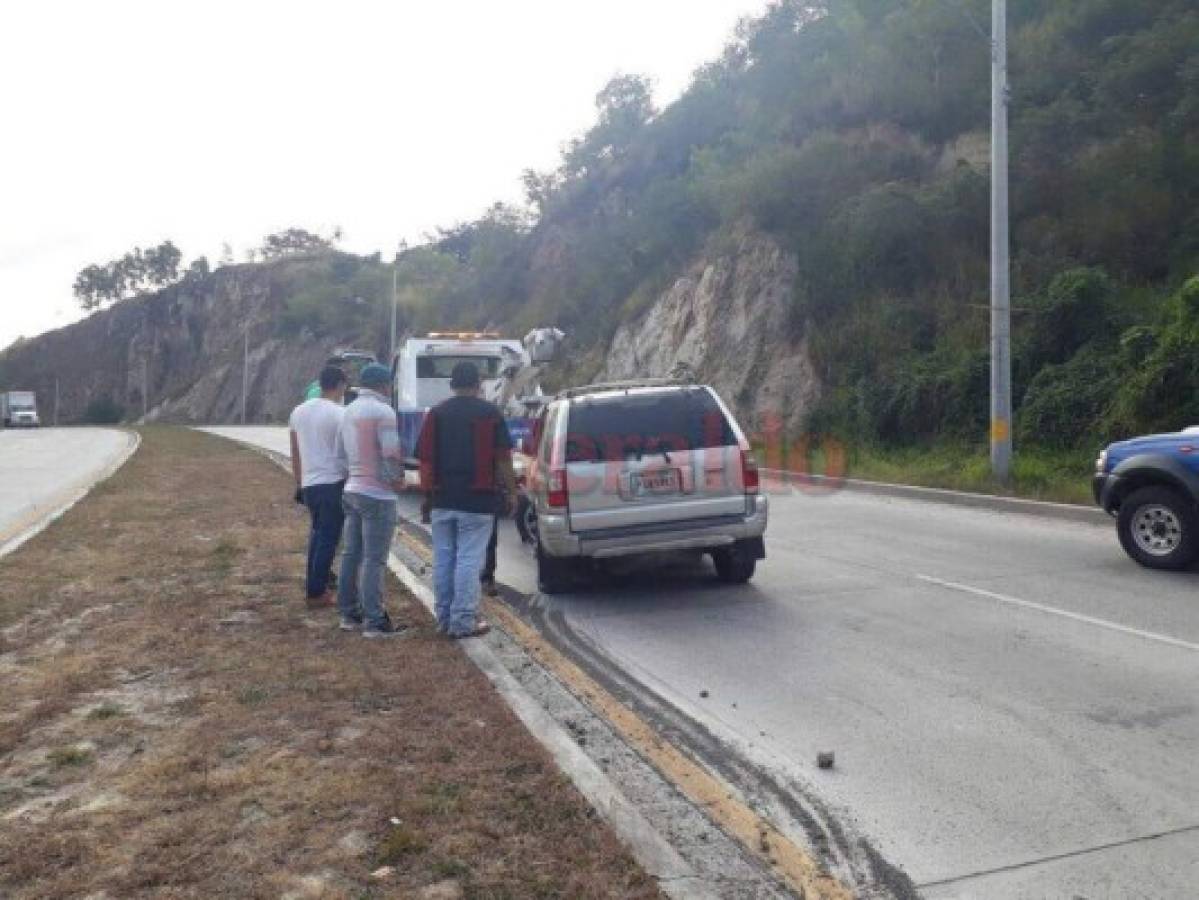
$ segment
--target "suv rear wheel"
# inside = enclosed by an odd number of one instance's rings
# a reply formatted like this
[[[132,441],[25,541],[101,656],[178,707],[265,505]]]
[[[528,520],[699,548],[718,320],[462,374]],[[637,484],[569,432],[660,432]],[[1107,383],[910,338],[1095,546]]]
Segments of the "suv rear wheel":
[[[1143,566],[1158,569],[1177,570],[1189,566],[1199,554],[1199,517],[1193,504],[1179,492],[1169,487],[1158,485],[1152,485],[1135,490],[1121,502],[1118,523],[1118,532],[1121,543],[1127,554]]]
[[[573,561],[569,559],[556,558],[546,554],[538,542],[536,552],[538,588],[543,594],[555,594],[567,591],[571,586],[574,569]]]
[[[718,578],[723,582],[733,584],[742,584],[748,582],[754,575],[756,568],[756,558],[744,547],[736,543],[729,547],[723,548],[712,551],[712,556]]]

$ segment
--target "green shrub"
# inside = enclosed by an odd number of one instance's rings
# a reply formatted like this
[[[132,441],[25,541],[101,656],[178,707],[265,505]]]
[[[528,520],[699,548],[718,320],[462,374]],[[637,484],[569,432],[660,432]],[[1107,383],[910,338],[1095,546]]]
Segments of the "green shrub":
[[[1102,415],[1111,404],[1124,375],[1111,354],[1089,345],[1065,363],[1043,367],[1033,379],[1016,416],[1016,435],[1018,442],[1056,448],[1076,447],[1084,437],[1092,437],[1099,431]]]
[[[1035,356],[1041,360],[1053,363],[1063,363],[1070,359],[1085,343],[1108,335],[1109,307],[1113,298],[1113,286],[1107,275],[1102,270],[1091,268],[1077,268],[1062,273],[1054,278],[1045,294],[1034,298],[1032,329]]]
[[[1187,281],[1169,301],[1170,320],[1155,335],[1156,346],[1129,374],[1120,387],[1110,422],[1112,430],[1124,434],[1171,431],[1199,423],[1199,275]]]

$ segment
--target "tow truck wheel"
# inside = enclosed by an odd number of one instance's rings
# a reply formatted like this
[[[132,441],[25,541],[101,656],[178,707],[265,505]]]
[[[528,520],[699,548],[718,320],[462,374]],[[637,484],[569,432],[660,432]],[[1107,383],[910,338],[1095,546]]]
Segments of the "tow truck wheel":
[[[1121,502],[1118,523],[1118,533],[1122,546],[1131,558],[1147,568],[1174,570],[1188,567],[1199,554],[1199,516],[1194,505],[1178,491],[1161,485],[1152,485],[1135,490]]]
[[[521,496],[518,501],[515,516],[515,522],[519,535],[524,543],[536,545],[538,537],[537,517],[535,508],[526,496]]]

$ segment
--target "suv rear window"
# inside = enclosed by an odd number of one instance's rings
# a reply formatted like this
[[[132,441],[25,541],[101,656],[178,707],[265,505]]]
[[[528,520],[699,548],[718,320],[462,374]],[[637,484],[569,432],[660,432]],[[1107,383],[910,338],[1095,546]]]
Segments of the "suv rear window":
[[[613,462],[653,453],[686,451],[736,445],[737,441],[731,425],[708,390],[698,388],[683,390],[576,400],[570,408],[567,432],[566,462]]]

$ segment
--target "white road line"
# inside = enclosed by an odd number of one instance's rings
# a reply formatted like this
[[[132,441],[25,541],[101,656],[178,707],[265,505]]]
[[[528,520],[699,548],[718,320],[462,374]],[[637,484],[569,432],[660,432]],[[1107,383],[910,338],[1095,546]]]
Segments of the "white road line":
[[[972,586],[944,580],[928,575],[916,574],[918,580],[952,590],[971,594],[1014,606],[1030,609],[1152,641],[1192,651],[1199,651],[1199,644],[1190,642],[1169,636],[1130,627],[1106,620],[1049,606]]]

